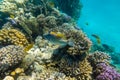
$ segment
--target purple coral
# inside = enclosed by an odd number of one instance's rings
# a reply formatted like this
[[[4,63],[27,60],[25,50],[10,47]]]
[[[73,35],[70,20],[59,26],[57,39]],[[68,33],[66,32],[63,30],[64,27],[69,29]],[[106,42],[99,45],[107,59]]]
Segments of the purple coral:
[[[120,80],[120,73],[116,72],[113,68],[105,63],[101,63],[97,64],[97,67],[95,71],[95,74],[99,74],[97,75],[95,80]]]

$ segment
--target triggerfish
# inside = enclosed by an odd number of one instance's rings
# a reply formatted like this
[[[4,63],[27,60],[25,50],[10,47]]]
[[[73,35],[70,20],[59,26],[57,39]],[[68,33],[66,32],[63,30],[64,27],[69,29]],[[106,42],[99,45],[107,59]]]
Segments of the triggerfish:
[[[66,39],[64,34],[63,34],[60,32],[54,32],[52,31],[49,33],[57,37],[58,38],[62,39]]]
[[[51,32],[47,34],[44,34],[43,36],[44,38],[49,41],[53,44],[56,44],[62,46],[66,46],[66,45],[70,46],[74,46],[74,43],[71,41],[67,41],[62,39],[60,35],[58,36],[57,34],[53,34],[53,31],[51,34]]]
[[[100,37],[98,35],[94,34],[91,35],[95,38],[96,38],[97,43],[100,44],[101,42]]]

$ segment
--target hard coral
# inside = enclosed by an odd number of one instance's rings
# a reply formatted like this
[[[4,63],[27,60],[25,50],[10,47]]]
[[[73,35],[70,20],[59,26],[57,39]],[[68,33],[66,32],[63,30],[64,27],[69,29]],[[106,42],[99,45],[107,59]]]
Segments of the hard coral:
[[[59,66],[59,71],[66,74],[68,76],[73,77],[78,80],[92,80],[92,76],[91,78],[92,72],[92,68],[89,62],[85,59],[83,61],[77,62],[78,61],[71,63],[73,62],[67,62],[71,60],[62,60],[58,63],[60,64],[56,64]]]
[[[12,3],[6,0],[4,0],[0,3],[2,3],[0,6],[0,12],[12,14],[13,12],[14,14],[16,9],[17,11],[17,5],[14,3]]]
[[[92,72],[92,68],[90,64],[87,60],[88,59],[85,59],[79,63],[79,69],[80,73],[78,74],[79,76],[77,77],[81,80],[92,80],[92,76],[91,78]]]
[[[4,47],[0,49],[0,74],[5,73],[3,72],[14,67],[21,62],[25,55],[24,48],[19,46],[11,45]]]
[[[3,29],[1,30],[0,31],[0,44],[3,46],[11,44],[15,45],[24,46],[28,45],[28,43],[29,43],[24,34],[19,31],[15,29]]]
[[[69,41],[74,43],[75,44],[67,49],[66,50],[68,54],[73,55],[82,55],[83,52],[83,54],[87,52],[88,52],[90,48],[92,43],[91,42],[84,33],[80,30],[76,30],[68,25],[67,27],[65,26],[61,26],[54,28],[53,27],[50,31],[56,32],[60,32],[64,34],[66,38],[67,41],[69,42]]]
[[[105,63],[99,63],[98,65],[97,63],[96,70],[94,70],[94,74],[96,75],[95,78],[96,76],[95,80],[120,80],[120,73],[117,72],[111,67]]]
[[[60,8],[61,11],[66,13],[70,16],[75,19],[78,19],[80,17],[80,13],[82,8],[82,3],[81,5],[80,0],[74,0],[76,1],[72,0],[66,0],[65,2],[62,0],[52,0],[55,2],[56,6]]]
[[[66,31],[66,34],[65,34],[68,39],[69,37],[69,40],[73,41],[75,46],[71,47],[67,50],[68,53],[72,55],[80,55],[78,54],[82,55],[81,54],[86,52],[89,51],[91,44],[91,42],[82,31],[78,30],[80,31],[74,30],[70,30]]]
[[[107,54],[103,52],[99,51],[94,51],[96,52],[92,53],[88,56],[88,60],[94,68],[97,64],[98,63],[99,63],[103,62],[108,63],[109,59],[110,61],[110,56]]]

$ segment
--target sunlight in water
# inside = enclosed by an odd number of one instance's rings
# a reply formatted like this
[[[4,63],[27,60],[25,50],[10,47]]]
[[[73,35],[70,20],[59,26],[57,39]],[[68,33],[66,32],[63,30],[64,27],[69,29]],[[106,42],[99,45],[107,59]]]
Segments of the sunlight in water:
[[[91,34],[96,34],[100,36],[102,44],[103,43],[105,43],[113,46],[114,48],[115,46],[116,51],[120,52],[120,43],[119,45],[120,41],[120,36],[119,38],[120,32],[120,21],[119,23],[120,19],[120,0],[81,0],[83,4],[83,7],[80,19],[79,18],[78,24],[88,35],[91,39],[92,38]],[[88,25],[85,24],[88,23]]]

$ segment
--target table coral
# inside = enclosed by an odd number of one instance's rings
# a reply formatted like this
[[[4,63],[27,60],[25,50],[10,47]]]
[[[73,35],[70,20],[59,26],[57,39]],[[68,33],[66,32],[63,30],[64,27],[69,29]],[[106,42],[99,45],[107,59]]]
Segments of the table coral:
[[[3,72],[9,69],[11,69],[21,62],[25,55],[24,48],[19,46],[11,45],[4,47],[0,49],[0,74],[5,73]]]
[[[12,44],[22,46],[27,46],[28,44],[29,43],[24,34],[19,31],[15,29],[3,29],[1,30],[0,31],[0,44],[4,46],[7,45]]]

